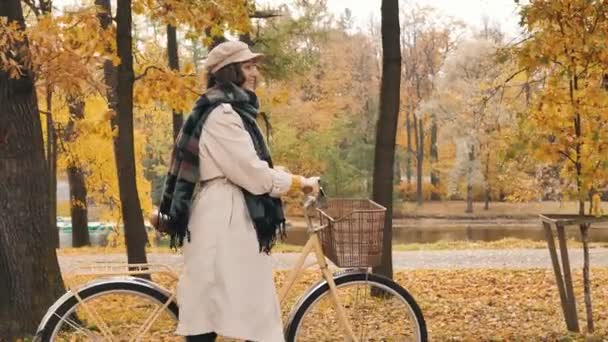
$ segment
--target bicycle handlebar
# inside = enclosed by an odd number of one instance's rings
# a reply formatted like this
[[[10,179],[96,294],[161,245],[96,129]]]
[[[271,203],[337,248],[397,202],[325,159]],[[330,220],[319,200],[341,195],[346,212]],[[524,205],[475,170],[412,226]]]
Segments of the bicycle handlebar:
[[[302,205],[304,210],[304,215],[306,219],[309,232],[310,232],[326,228],[322,226],[315,228],[313,225],[311,216],[309,215],[308,211],[311,207],[315,206],[318,208],[322,207],[326,200],[326,195],[324,190],[321,185],[321,181],[319,179],[319,189],[318,193],[313,195],[307,194],[304,201]]]

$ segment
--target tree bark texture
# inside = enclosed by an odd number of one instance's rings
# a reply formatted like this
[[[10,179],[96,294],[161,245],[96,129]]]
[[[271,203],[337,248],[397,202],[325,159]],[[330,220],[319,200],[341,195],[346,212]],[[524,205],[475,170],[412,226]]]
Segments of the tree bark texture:
[[[409,110],[406,113],[406,124],[407,140],[406,163],[406,176],[408,184],[411,184],[412,176],[412,157],[413,153],[411,136],[412,132],[411,125],[411,120],[410,118],[411,114]]]
[[[178,47],[176,27],[171,25],[167,25],[167,44],[168,62],[170,69],[174,70],[179,71],[179,60]],[[173,137],[174,141],[175,141],[183,123],[183,113],[179,112],[174,109],[172,111]]]
[[[582,117],[578,109],[578,100],[575,99],[575,93],[578,89],[578,78],[574,76],[570,79],[569,90],[571,104],[574,109],[574,126],[576,139],[575,146],[575,150],[576,154],[575,163],[577,187],[577,191],[579,196],[579,215],[585,215],[585,202],[582,196],[584,190],[589,189],[583,189],[582,180],[583,160],[581,156],[582,145],[581,141],[583,136]],[[584,258],[583,269],[583,278],[584,298],[587,321],[587,329],[589,333],[593,333],[595,329],[594,325],[592,303],[591,293],[590,264],[588,238],[588,232],[589,226],[583,224],[579,226],[582,236]]]
[[[485,199],[484,210],[489,210],[489,205],[491,198],[490,167],[490,157],[491,159],[489,148],[488,146],[488,150],[486,154],[486,158],[485,179]]]
[[[116,69],[109,60],[104,62],[104,72],[109,108],[113,112],[111,123],[112,129],[119,131],[114,140],[114,152],[118,176],[121,205],[127,249],[127,258],[129,263],[146,263],[145,247],[147,240],[136,184],[133,138],[133,114],[132,110],[133,100],[133,87],[134,77],[132,61],[131,12],[131,1],[118,0],[117,5],[118,9],[116,17],[117,25],[117,42],[118,54],[121,59],[121,65]],[[95,5],[99,8],[98,17],[101,26],[106,30],[112,23],[110,0],[96,0]]]
[[[52,237],[52,244],[57,248],[59,248],[59,232],[57,228],[57,145],[57,132],[54,123],[52,111],[52,90],[47,88],[46,101],[46,107],[47,111],[46,115],[47,137],[47,157],[49,188],[49,218],[51,226],[56,230]]]
[[[424,132],[423,120],[414,118],[417,120],[418,134],[417,136],[419,140],[417,142],[417,151],[416,155],[417,159],[417,202],[418,206],[422,206],[424,200],[423,187],[423,173],[424,151],[424,141],[425,137]]]
[[[431,123],[430,146],[430,151],[429,158],[430,156],[431,167],[430,180],[433,187],[430,200],[437,201],[441,199],[439,187],[440,183],[440,176],[438,171],[437,166],[439,159],[438,145],[437,141],[438,135],[438,128],[436,116],[433,114],[431,117]]]
[[[70,189],[70,208],[72,231],[72,247],[80,247],[90,245],[90,240],[88,228],[88,219],[87,192],[84,172],[77,160],[72,160],[67,167],[68,180]],[[74,126],[76,122],[84,118],[84,112],[85,104],[82,100],[68,99],[68,106],[70,115],[64,138],[66,142],[72,142],[77,138]]]
[[[207,47],[209,51],[211,50],[218,45],[228,40],[222,35],[212,35],[210,26],[204,29],[205,35],[212,38],[211,44]]]
[[[473,165],[475,158],[475,149],[474,145],[470,145],[468,165],[466,177],[467,179],[467,196],[466,200],[467,202],[466,213],[472,213],[473,211]]]
[[[583,255],[584,259],[583,266],[583,275],[584,299],[586,312],[587,326],[587,331],[590,333],[594,333],[595,329],[594,325],[592,305],[591,291],[590,276],[590,266],[589,243],[589,239],[588,235],[590,226],[587,224],[579,226],[581,232],[583,247]]]
[[[401,67],[400,36],[398,0],[383,0],[381,7],[382,18],[381,23],[383,55],[383,67],[381,85],[380,112],[376,132],[376,142],[374,162],[373,187],[373,199],[387,208],[384,226],[383,247],[383,261],[381,266],[375,268],[374,271],[392,278],[392,242],[393,182],[396,136],[400,99],[400,83]]]
[[[87,192],[84,173],[81,167],[74,165],[72,165],[67,168],[68,179],[70,188],[70,207],[72,231],[72,247],[81,247],[90,245],[90,238],[88,228],[88,209],[86,201]]]
[[[64,292],[64,288],[53,242],[56,229],[49,223],[49,194],[48,169],[44,153],[44,144],[33,74],[24,67],[24,75],[19,79],[11,79],[6,72],[0,70],[0,174],[2,178],[0,185],[0,254],[0,336],[10,341],[33,332],[49,306]],[[7,17],[9,21],[17,21],[23,30],[25,27],[20,0],[5,0],[0,3],[0,17]],[[10,48],[12,57],[21,64],[29,52],[26,43],[8,46],[0,46],[6,53]]]
[[[132,45],[132,19],[131,0],[118,0],[116,17],[117,27],[117,51],[121,62],[117,69],[117,83],[116,91],[118,127],[118,134],[114,142],[117,164],[120,197],[128,259],[128,263],[146,263],[145,245],[147,244],[147,236],[144,224],[142,211],[136,184],[136,172],[134,142],[133,109],[133,93],[134,79]]]

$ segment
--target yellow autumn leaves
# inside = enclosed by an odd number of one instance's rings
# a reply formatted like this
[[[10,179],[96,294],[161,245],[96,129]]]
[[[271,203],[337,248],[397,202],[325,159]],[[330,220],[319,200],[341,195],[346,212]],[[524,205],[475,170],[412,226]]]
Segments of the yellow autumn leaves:
[[[592,290],[595,298],[596,334],[585,337],[580,335],[567,333],[560,308],[559,297],[552,271],[547,269],[498,270],[494,269],[446,270],[419,270],[399,271],[395,273],[395,280],[412,294],[420,306],[426,320],[430,341],[602,341],[603,337],[608,336],[608,320],[604,314],[608,309],[608,290],[604,285],[608,280],[608,268],[597,268],[592,270],[595,282]],[[309,271],[297,281],[282,307],[283,317],[286,319],[294,304],[302,293],[318,279],[318,272]],[[90,277],[63,274],[67,284],[73,286],[91,280]],[[168,276],[154,275],[153,279],[169,289],[175,289],[175,284]],[[287,274],[283,271],[275,272],[275,283],[277,287],[286,281]],[[582,290],[581,281],[575,281],[575,293],[580,299]],[[318,331],[323,331],[324,320],[318,320]],[[580,279],[580,271],[574,271],[574,279]],[[129,315],[116,306],[115,311]],[[580,318],[584,307],[579,304]],[[108,311],[113,308],[104,306]]]
[[[530,37],[515,49],[521,66],[526,69],[530,82],[538,82],[529,109],[529,124],[536,148],[536,155],[540,160],[556,165],[562,165],[561,176],[568,181],[565,191],[582,201],[591,200],[589,194],[595,189],[603,189],[608,179],[608,166],[605,161],[608,148],[608,93],[601,85],[608,66],[608,51],[605,44],[605,38],[608,34],[607,10],[604,1],[558,0],[554,1],[535,1],[522,7],[522,18]]]

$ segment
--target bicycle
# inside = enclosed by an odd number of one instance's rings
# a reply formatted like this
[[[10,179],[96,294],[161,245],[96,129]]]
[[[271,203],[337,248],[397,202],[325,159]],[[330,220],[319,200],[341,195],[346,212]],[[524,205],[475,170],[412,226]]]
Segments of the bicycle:
[[[278,294],[280,302],[284,300],[303,270],[315,265],[321,270],[321,279],[303,294],[292,309],[284,327],[286,341],[427,341],[426,325],[421,311],[413,297],[402,287],[391,279],[370,272],[369,268],[380,263],[382,251],[382,228],[386,209],[370,200],[325,199],[321,190],[320,196],[308,198],[303,207],[307,225],[308,240]],[[176,271],[166,264],[109,264],[88,266],[89,274],[122,276],[96,280],[66,293],[49,309],[39,326],[36,336],[37,341],[72,341],[87,340],[104,341],[183,340],[178,336],[172,335],[176,325],[179,310],[174,293],[151,281],[133,276],[144,274],[163,273],[175,280],[179,279]],[[99,313],[118,301],[118,311],[125,310],[129,304],[129,317],[116,312],[110,312],[104,320]],[[319,215],[320,225],[315,226],[308,212],[314,206]],[[331,274],[326,257],[338,267],[350,269]],[[311,253],[316,258],[312,263],[304,264]],[[132,312],[141,309],[142,314]]]

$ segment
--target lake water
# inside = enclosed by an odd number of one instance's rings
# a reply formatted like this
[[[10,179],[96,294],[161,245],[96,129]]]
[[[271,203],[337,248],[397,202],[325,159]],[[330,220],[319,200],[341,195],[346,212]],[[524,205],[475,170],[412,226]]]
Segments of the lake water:
[[[545,241],[544,231],[539,220],[534,219],[526,220],[499,219],[483,220],[414,219],[395,219],[393,225],[393,243],[430,243],[440,241],[493,241],[510,238]],[[288,230],[287,243],[301,245],[305,243],[307,238],[304,222],[294,221],[292,227]],[[608,224],[591,226],[590,238],[591,242],[608,242]],[[580,240],[580,235],[578,227],[570,227],[566,229],[568,238]]]
[[[541,241],[545,241],[545,236],[539,220],[533,219],[526,220],[498,219],[485,220],[481,219],[470,220],[460,219],[424,219],[395,219],[393,229],[393,241],[400,244],[415,243],[431,243],[439,241],[494,241],[506,238],[514,238]],[[292,220],[287,236],[286,242],[290,244],[302,245],[308,240],[304,222],[297,220]],[[592,226],[590,236],[591,242],[608,242],[608,224]],[[90,232],[91,243],[95,246],[102,246],[106,244],[108,231],[101,231]],[[71,230],[60,230],[60,247],[71,247]],[[569,238],[580,240],[580,234],[577,227],[569,227],[566,232]]]

